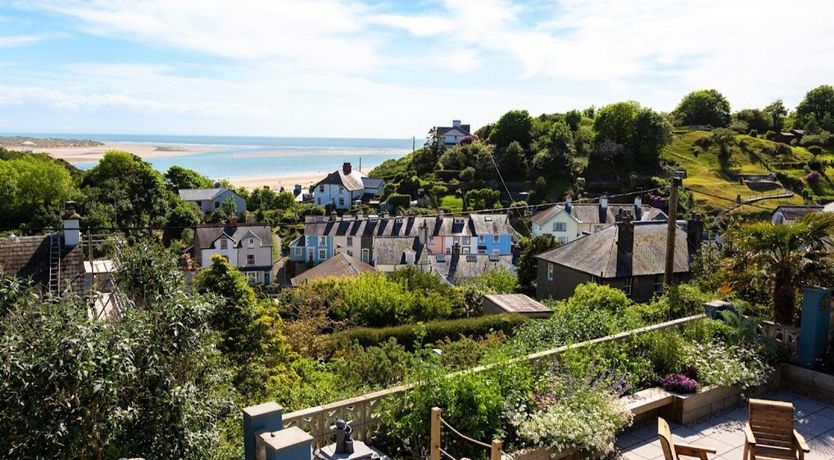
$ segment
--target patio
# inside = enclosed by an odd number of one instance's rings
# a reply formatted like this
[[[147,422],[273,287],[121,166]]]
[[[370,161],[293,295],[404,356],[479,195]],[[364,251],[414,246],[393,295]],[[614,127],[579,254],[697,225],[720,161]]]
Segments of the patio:
[[[689,443],[714,448],[718,453],[710,455],[709,459],[724,459],[741,460],[743,456],[744,435],[743,428],[748,419],[747,404],[735,408],[698,421],[689,425],[670,424],[675,441]],[[762,396],[763,399],[790,401],[794,404],[796,430],[804,436],[812,451],[804,457],[808,460],[834,460],[834,404],[815,400],[789,391],[780,391]],[[619,436],[616,444],[620,452],[621,457],[630,460],[648,460],[663,459],[663,454],[658,440],[656,419],[636,426]]]

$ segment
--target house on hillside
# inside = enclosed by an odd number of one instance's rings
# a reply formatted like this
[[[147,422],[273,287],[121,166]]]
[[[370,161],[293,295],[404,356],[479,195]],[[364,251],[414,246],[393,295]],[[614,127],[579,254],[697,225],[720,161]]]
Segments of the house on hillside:
[[[448,127],[434,126],[429,132],[427,138],[427,144],[434,145],[453,146],[457,144],[466,137],[471,135],[470,130],[470,124],[461,124],[461,120],[453,120],[452,126]]]
[[[801,219],[806,215],[811,213],[824,211],[824,206],[812,205],[781,205],[777,207],[772,216],[771,221],[773,225],[782,224],[792,224]]]
[[[561,244],[565,244],[585,235],[598,232],[613,225],[626,214],[630,214],[634,220],[643,222],[652,221],[662,222],[667,220],[666,214],[661,210],[648,205],[644,205],[640,196],[635,197],[634,204],[609,204],[607,196],[602,196],[597,203],[573,203],[570,197],[563,203],[557,204],[534,215],[532,222],[532,236],[551,235]]]
[[[775,133],[773,140],[781,143],[790,144],[796,139],[797,143],[801,141],[805,134],[805,130],[798,129],[794,129],[789,131],[783,132],[779,132]]]
[[[374,267],[356,258],[343,253],[337,253],[335,256],[320,264],[296,276],[291,279],[291,286],[296,287],[302,284],[320,279],[336,277],[355,277],[365,273],[371,273],[376,271]]]
[[[178,192],[180,198],[187,202],[195,204],[204,214],[209,214],[219,209],[226,200],[231,199],[235,204],[238,213],[238,217],[242,217],[247,205],[246,200],[234,191],[221,187],[204,189],[180,189]]]
[[[589,282],[604,284],[623,290],[634,301],[648,301],[656,294],[662,292],[665,264],[667,225],[663,222],[634,222],[628,217],[603,230],[537,255],[537,298],[542,299],[547,298],[564,299],[570,297],[579,284]],[[703,232],[703,223],[699,220],[689,220],[685,230],[676,225],[673,282],[677,283],[687,279],[690,272],[690,260],[700,246]]]
[[[84,258],[79,221],[80,217],[75,213],[74,204],[68,202],[63,221],[63,231],[47,235],[29,236],[18,236],[12,235],[0,239],[0,266],[6,275],[32,280],[41,292],[57,295],[68,294],[86,297]]]
[[[322,206],[331,205],[334,209],[345,210],[350,208],[355,201],[369,201],[374,197],[381,195],[385,184],[384,179],[372,178],[367,176],[358,170],[354,170],[350,162],[345,162],[341,170],[335,171],[313,186],[313,199],[314,203]]]
[[[238,224],[236,219],[232,217],[230,225],[203,225],[196,228],[193,248],[195,261],[203,268],[211,267],[211,258],[216,254],[222,256],[233,266],[239,269],[245,276],[250,283],[269,285],[274,279],[274,268],[273,248],[280,248],[280,238],[273,234],[271,226],[259,224]]]
[[[551,309],[538,301],[523,294],[493,294],[484,296],[483,301],[483,312],[485,315],[510,313],[511,314],[519,314],[531,318],[549,318],[553,313]]]

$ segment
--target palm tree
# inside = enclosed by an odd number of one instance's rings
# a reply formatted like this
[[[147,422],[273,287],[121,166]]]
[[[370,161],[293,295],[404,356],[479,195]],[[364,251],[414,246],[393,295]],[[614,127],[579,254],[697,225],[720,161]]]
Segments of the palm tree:
[[[733,262],[733,268],[737,273],[752,269],[756,275],[767,282],[771,289],[773,308],[773,321],[782,324],[793,324],[798,291],[802,287],[829,283],[834,277],[834,265],[829,251],[831,244],[827,237],[834,231],[834,215],[821,212],[806,215],[803,219],[791,225],[774,225],[768,222],[756,223],[741,227],[732,234],[731,240],[738,254]]]

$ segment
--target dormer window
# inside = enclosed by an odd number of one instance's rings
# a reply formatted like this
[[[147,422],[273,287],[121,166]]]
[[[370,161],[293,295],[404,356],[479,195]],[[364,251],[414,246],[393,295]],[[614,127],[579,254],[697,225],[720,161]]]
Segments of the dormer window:
[[[224,238],[220,240],[220,249],[223,250],[227,250],[228,248],[228,240]]]
[[[255,242],[254,238],[249,238],[247,244],[249,249],[250,248],[254,248],[255,246]]]

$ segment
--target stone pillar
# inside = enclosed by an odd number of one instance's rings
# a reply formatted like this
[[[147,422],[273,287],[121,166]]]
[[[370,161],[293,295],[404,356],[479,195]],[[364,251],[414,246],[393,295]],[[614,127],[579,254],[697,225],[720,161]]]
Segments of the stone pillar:
[[[257,438],[260,433],[271,432],[281,430],[283,425],[282,420],[282,415],[283,407],[274,402],[271,402],[249,407],[243,409],[244,437],[244,446],[245,460],[256,460],[256,444]]]
[[[308,433],[298,427],[293,426],[289,428],[278,431],[267,433],[261,433],[258,437],[258,455],[257,460],[312,460],[312,445],[314,438]]]

